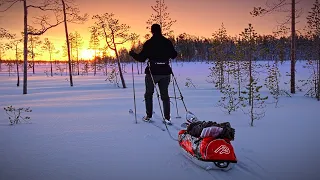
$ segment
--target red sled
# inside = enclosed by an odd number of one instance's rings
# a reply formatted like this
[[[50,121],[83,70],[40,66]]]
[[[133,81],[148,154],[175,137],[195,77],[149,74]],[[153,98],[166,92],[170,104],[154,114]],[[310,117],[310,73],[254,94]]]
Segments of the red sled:
[[[217,139],[213,137],[198,138],[186,133],[186,130],[180,130],[178,136],[179,144],[181,148],[183,154],[189,159],[199,166],[207,170],[215,169],[219,169],[225,171],[229,170],[237,163],[237,159],[232,145],[229,139]]]

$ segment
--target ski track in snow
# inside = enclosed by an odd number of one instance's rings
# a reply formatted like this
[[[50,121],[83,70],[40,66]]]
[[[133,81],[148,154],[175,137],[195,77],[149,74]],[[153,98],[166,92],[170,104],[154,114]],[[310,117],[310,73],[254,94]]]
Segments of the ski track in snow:
[[[237,154],[238,159],[238,163],[234,164],[233,168],[228,171],[216,170],[206,170],[194,163],[189,159],[184,156],[181,152],[177,153],[172,156],[181,156],[179,157],[180,163],[180,167],[184,169],[184,171],[188,172],[188,173],[192,172],[192,174],[200,174],[207,173],[208,175],[209,176],[205,179],[226,180],[234,180],[236,176],[238,178],[236,179],[246,180],[244,179],[257,180],[273,180],[272,177],[268,176],[266,170],[258,163],[250,158],[249,157],[252,152],[253,154],[253,151],[249,150],[242,150]]]
[[[250,153],[254,153],[252,152],[254,151],[246,149],[242,148],[238,156],[241,157],[241,160],[238,159],[238,161],[234,166],[229,172],[231,172],[231,174],[239,174],[243,175],[245,172],[246,176],[242,178],[241,179],[264,180],[270,180],[270,178],[266,178],[266,173],[264,168],[256,162],[247,156],[250,156]],[[233,180],[235,176],[231,175],[227,172],[220,170],[206,170],[193,163],[191,160],[187,159],[190,162],[185,162],[181,165],[188,171],[191,170],[195,170],[194,166],[196,166],[196,169],[200,171],[206,171],[210,176],[216,180],[224,179],[224,180],[228,179]],[[156,113],[155,112],[152,116],[160,120],[163,118]],[[178,131],[175,127],[174,128],[170,128],[174,126],[169,126],[167,127],[171,129]],[[259,169],[259,173],[258,171],[254,169]],[[181,156],[185,156],[183,155],[181,154]]]
[[[157,121],[156,122],[153,118],[152,121],[154,122],[148,123],[150,122],[144,122],[143,119],[144,116],[140,113],[136,113],[136,116],[137,120],[135,120],[135,116],[134,112],[129,112],[130,116],[133,117],[134,121],[137,121],[137,123],[143,123],[147,124],[149,123],[150,126],[155,126],[153,127],[157,128],[162,131],[166,131],[165,127],[163,126],[162,125],[162,124]],[[132,111],[131,109],[128,111]]]
[[[169,131],[172,129],[176,131],[179,131],[183,129],[183,128],[178,126],[178,124],[182,124],[184,122],[176,122],[180,119],[178,118],[171,118],[172,124],[173,125],[167,125],[168,129],[170,129]],[[153,116],[156,120],[157,118],[157,122],[161,122],[163,118],[159,114],[155,113],[154,112]],[[163,126],[165,126],[164,124]]]

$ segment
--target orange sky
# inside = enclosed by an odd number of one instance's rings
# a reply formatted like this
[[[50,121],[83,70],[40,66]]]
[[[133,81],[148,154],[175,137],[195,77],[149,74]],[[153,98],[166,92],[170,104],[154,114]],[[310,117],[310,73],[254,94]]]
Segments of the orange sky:
[[[224,23],[228,33],[233,36],[237,35],[247,27],[250,22],[258,34],[271,34],[273,29],[279,20],[279,22],[288,14],[282,13],[277,13],[268,15],[264,17],[252,17],[249,13],[256,6],[263,6],[267,0],[165,0],[171,18],[178,21],[172,27],[176,35],[184,32],[192,35],[209,37]],[[75,0],[79,6],[81,12],[89,14],[90,20],[81,25],[77,25],[73,24],[69,26],[69,32],[79,31],[84,40],[83,48],[87,50],[90,37],[88,27],[93,25],[92,16],[97,14],[114,13],[116,18],[120,19],[120,23],[124,23],[131,26],[131,31],[137,33],[142,37],[148,32],[146,29],[146,23],[153,11],[150,6],[155,5],[155,0]],[[16,5],[8,11],[0,14],[0,25],[12,32],[18,34],[23,30],[23,16],[22,3]],[[46,37],[55,42],[56,48],[61,48],[65,39],[63,26],[61,24],[59,27],[49,30],[42,38]],[[303,8],[304,13],[298,21],[297,28],[301,30],[305,26],[307,13],[311,8],[315,0],[302,0],[296,7]],[[275,2],[279,0],[268,0]]]

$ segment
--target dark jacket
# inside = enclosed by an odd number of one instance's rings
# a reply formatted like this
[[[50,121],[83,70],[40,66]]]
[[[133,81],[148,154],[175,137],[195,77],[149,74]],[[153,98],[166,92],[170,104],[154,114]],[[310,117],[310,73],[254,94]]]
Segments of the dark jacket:
[[[156,75],[167,75],[172,74],[172,70],[169,64],[169,58],[173,59],[177,57],[177,53],[173,46],[172,42],[171,41],[160,34],[159,35],[155,34],[148,40],[144,43],[142,51],[139,54],[133,53],[130,54],[134,59],[140,62],[145,62],[148,58],[150,63],[151,74]],[[150,74],[149,67],[147,66],[145,70],[145,74]]]

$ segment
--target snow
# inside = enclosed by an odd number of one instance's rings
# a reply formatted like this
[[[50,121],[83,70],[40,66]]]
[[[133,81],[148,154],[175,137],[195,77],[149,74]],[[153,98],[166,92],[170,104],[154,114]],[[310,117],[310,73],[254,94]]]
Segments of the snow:
[[[214,88],[213,84],[208,83],[209,65],[205,63],[185,62],[183,63],[173,63],[173,68],[188,110],[192,112],[201,120],[223,122],[228,121],[236,131],[235,139],[232,143],[234,147],[238,162],[230,171],[226,172],[214,170],[210,171],[203,170],[182,155],[178,143],[172,140],[168,134],[151,125],[138,120],[137,125],[133,116],[129,114],[129,109],[134,109],[131,66],[127,64],[125,76],[126,83],[128,88],[123,89],[105,81],[106,77],[101,72],[96,76],[74,76],[74,86],[70,87],[66,74],[62,76],[47,77],[43,72],[46,67],[38,65],[34,75],[29,72],[28,83],[28,95],[22,95],[22,80],[20,87],[16,87],[16,76],[9,76],[4,68],[0,74],[0,105],[2,109],[0,113],[0,180],[22,180],[93,179],[124,180],[129,179],[150,180],[178,179],[191,180],[197,179],[206,180],[212,179],[223,180],[253,180],[257,179],[268,180],[297,180],[304,179],[313,180],[320,179],[317,166],[320,162],[319,130],[320,122],[319,102],[314,99],[304,96],[305,92],[297,92],[292,98],[281,96],[278,109],[274,104],[268,104],[265,118],[254,122],[254,127],[249,127],[250,118],[241,111],[228,115],[215,106],[220,97],[219,91]],[[9,125],[8,117],[3,108],[11,105],[18,107],[29,107],[34,111],[28,114],[31,118],[31,123],[23,123],[15,125]],[[138,74],[134,69],[137,112],[144,115],[144,74]],[[176,119],[176,109],[173,101],[172,108],[172,121],[177,124],[184,122],[185,110],[183,104],[179,100],[178,109],[182,119]],[[297,77],[309,77],[308,71],[302,68],[303,62],[297,62]],[[284,72],[289,72],[290,64],[287,62],[281,66],[282,79],[288,80]],[[154,95],[154,112],[160,114],[157,98]],[[185,86],[186,78],[191,78],[196,88]],[[170,131],[176,139],[178,130],[170,127]],[[169,95],[173,96],[173,87],[171,86]],[[282,85],[282,89],[289,89],[288,85]]]

